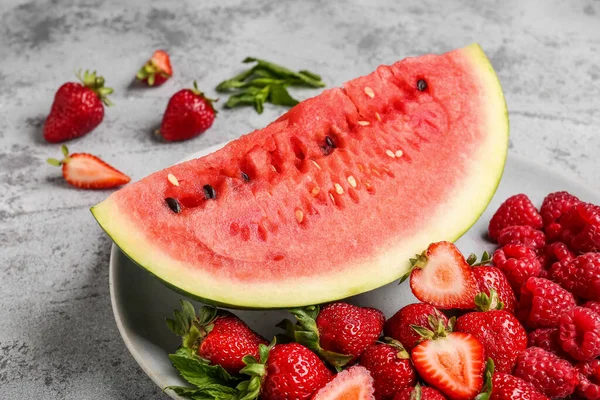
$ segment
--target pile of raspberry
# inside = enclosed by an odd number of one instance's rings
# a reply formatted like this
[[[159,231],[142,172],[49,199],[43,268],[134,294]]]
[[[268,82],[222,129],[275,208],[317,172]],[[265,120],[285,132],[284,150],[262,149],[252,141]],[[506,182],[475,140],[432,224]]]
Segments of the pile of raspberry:
[[[494,214],[490,221],[488,230],[489,238],[499,245],[491,260],[506,276],[518,300],[515,314],[528,331],[528,348],[519,355],[513,374],[531,383],[541,392],[550,398],[565,398],[600,399],[600,206],[584,202],[569,193],[563,191],[548,194],[538,210],[526,194],[517,194],[507,199]]]

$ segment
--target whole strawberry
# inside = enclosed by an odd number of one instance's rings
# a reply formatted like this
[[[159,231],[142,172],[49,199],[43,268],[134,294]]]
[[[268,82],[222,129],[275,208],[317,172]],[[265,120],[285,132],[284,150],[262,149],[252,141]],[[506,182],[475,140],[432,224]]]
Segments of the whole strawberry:
[[[489,400],[548,400],[548,398],[538,391],[536,389],[532,384],[514,376],[504,373],[495,373],[493,376],[493,389]]]
[[[570,358],[569,354],[564,351],[559,340],[559,332],[558,328],[539,328],[528,333],[528,342],[527,347],[539,347],[560,357],[560,358],[569,360]]]
[[[85,71],[83,77],[79,71],[78,77],[82,83],[69,82],[62,85],[56,92],[52,106],[43,128],[43,135],[46,141],[54,143],[60,142],[83,136],[93,130],[102,122],[104,115],[104,105],[108,106],[113,105],[106,96],[113,92],[112,88],[104,87],[105,79],[94,72]]]
[[[538,390],[549,398],[563,398],[568,396],[573,393],[578,381],[578,375],[576,369],[567,361],[561,359],[556,355],[536,347],[530,347],[521,353],[517,359],[517,364],[514,371],[514,375],[532,384]]]
[[[558,327],[560,316],[565,312],[575,307],[576,305],[573,295],[555,283],[543,278],[537,278],[533,277],[528,279],[521,288],[521,294],[516,316],[528,327],[532,329],[539,328],[547,328]]]
[[[416,380],[416,374],[410,361],[410,357],[399,342],[393,341],[388,344],[380,343],[374,344],[368,347],[363,353],[360,358],[359,363],[369,370],[374,380],[375,392],[375,398],[378,400],[384,400],[393,399],[395,394],[407,387],[415,384]]]
[[[494,252],[493,259],[494,264],[505,274],[513,289],[518,294],[521,286],[528,278],[538,276],[541,270],[541,266],[536,253],[532,248],[517,244],[508,244]]]
[[[511,226],[516,225],[520,226],[525,225],[538,229],[542,227],[542,218],[529,198],[524,194],[518,194],[508,198],[498,209],[492,217],[489,224],[488,231],[489,235],[492,240],[497,240],[499,234],[502,229]]]
[[[428,304],[422,303],[415,303],[404,307],[394,314],[391,318],[386,321],[384,328],[385,336],[392,338],[402,343],[405,348],[410,352],[423,338],[410,326],[413,325],[427,327],[433,331],[437,331],[437,327],[440,323],[443,327],[447,327],[448,321],[447,317],[434,307]]]
[[[327,384],[331,379],[333,375],[321,360],[309,349],[297,343],[274,345],[270,351],[265,366],[265,373],[262,379],[260,398],[264,400],[297,400],[310,399],[312,395]]]
[[[368,307],[360,307],[342,302],[336,302],[325,306],[321,309],[317,306],[291,309],[290,311],[297,319],[296,325],[286,320],[280,326],[284,327],[288,336],[292,339],[308,347],[333,366],[339,368],[356,360],[366,348],[376,342],[381,335],[385,319],[383,313],[376,309]]]
[[[600,253],[588,253],[579,256],[569,262],[558,262],[553,265],[549,271],[552,279],[567,290],[584,299],[596,301],[600,300]]]
[[[459,317],[456,322],[455,331],[469,333],[479,340],[483,346],[487,357],[491,358],[494,363],[496,371],[510,373],[515,364],[517,356],[527,347],[527,333],[521,324],[514,315],[502,309],[503,304],[498,301],[497,293],[492,289],[491,297],[483,293],[477,295],[475,302],[480,312],[472,312]]]
[[[182,337],[182,347],[191,349],[214,365],[219,365],[231,374],[238,374],[246,365],[243,360],[245,356],[259,357],[259,346],[268,344],[265,340],[253,331],[242,321],[231,313],[207,306],[203,306],[196,315],[193,305],[187,301],[181,300],[182,310],[174,310],[174,319],[167,319],[167,326],[176,334]]]
[[[577,394],[582,398],[588,400],[596,400],[600,399],[600,359],[596,359],[585,362],[577,363],[576,368],[579,374],[579,383],[576,389]]]
[[[509,226],[501,230],[498,235],[497,241],[499,246],[503,246],[509,244],[520,244],[531,248],[537,251],[545,246],[546,242],[545,233],[528,225],[518,226]]]
[[[582,254],[588,252],[596,252],[600,251],[600,206],[582,202],[573,206],[561,219],[562,230],[561,231],[561,240],[567,244],[575,253]]]
[[[181,141],[189,139],[199,135],[205,131],[212,125],[215,118],[216,112],[212,104],[213,100],[206,97],[199,90],[195,81],[193,89],[183,89],[174,94],[169,101],[160,128],[160,134],[166,141]]]
[[[236,388],[237,392],[235,396],[219,397],[215,396],[214,399],[223,398],[274,400],[303,400],[312,399],[317,392],[331,381],[333,374],[317,356],[307,348],[297,343],[275,344],[275,340],[268,346],[259,344],[259,357],[249,356],[244,357],[245,366],[240,372],[244,375],[250,375],[249,379],[238,384]],[[213,398],[211,393],[203,399]]]
[[[540,210],[540,214],[542,218],[545,231],[549,241],[553,241],[558,240],[561,234],[562,228],[560,221],[562,216],[568,212],[572,207],[581,202],[578,198],[565,191],[548,194],[544,199]]]
[[[171,66],[169,54],[163,50],[156,50],[153,54],[150,60],[148,60],[144,66],[137,72],[136,79],[147,84],[149,86],[159,86],[166,82],[173,74],[172,66]]]
[[[478,290],[490,296],[491,294],[491,289],[495,290],[498,296],[500,302],[504,304],[504,310],[514,314],[517,302],[515,294],[505,274],[498,268],[494,266],[478,266],[473,268],[473,274],[478,284]]]
[[[431,387],[423,387],[418,384],[413,387],[408,387],[396,394],[393,400],[444,400],[447,398],[445,396],[435,389]]]
[[[583,307],[576,307],[562,314],[559,321],[559,331],[558,338],[563,350],[569,354],[574,359],[581,361],[589,360],[600,356],[600,315],[590,309]]]

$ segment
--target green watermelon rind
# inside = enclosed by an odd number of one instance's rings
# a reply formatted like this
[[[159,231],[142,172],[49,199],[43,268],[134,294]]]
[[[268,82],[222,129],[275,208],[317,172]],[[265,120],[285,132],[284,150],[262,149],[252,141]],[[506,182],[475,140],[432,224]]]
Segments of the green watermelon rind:
[[[158,264],[154,258],[150,259],[143,251],[151,249],[151,244],[146,241],[137,247],[132,244],[139,244],[127,236],[135,231],[127,232],[126,223],[114,222],[127,217],[119,213],[115,205],[110,203],[110,199],[91,208],[92,213],[100,225],[128,258],[157,278],[168,287],[185,296],[202,302],[230,308],[245,309],[275,309],[334,301],[371,290],[394,281],[403,275],[409,267],[409,262],[396,262],[398,272],[388,273],[384,272],[385,281],[362,281],[357,278],[354,285],[344,285],[343,291],[337,288],[327,293],[314,291],[304,297],[292,296],[269,297],[261,288],[257,288],[249,295],[235,295],[235,291],[243,291],[244,287],[238,287],[236,282],[229,282],[224,279],[214,280],[218,284],[227,283],[227,290],[220,289],[217,293],[213,288],[213,298],[208,298],[186,290],[167,280],[182,272],[176,268],[170,269],[161,276],[155,272]],[[481,164],[492,168],[482,173],[473,174],[475,182],[484,187],[468,199],[477,202],[476,208],[461,207],[458,221],[463,228],[456,234],[446,233],[433,225],[432,230],[437,230],[436,235],[429,241],[448,240],[455,241],[467,232],[483,213],[496,191],[502,177],[508,149],[509,125],[507,107],[497,75],[481,48],[476,43],[460,50],[481,81],[489,105],[481,107],[483,112],[489,112],[485,121],[487,127],[494,130],[494,134],[487,138],[484,149],[491,160],[481,156]],[[395,250],[391,248],[386,252],[376,255],[367,263],[375,264],[377,261],[390,262],[389,256]],[[332,283],[340,275],[325,277]],[[135,260],[146,258],[148,266]],[[444,226],[448,232],[452,229],[452,225]],[[346,281],[351,280],[344,275]],[[302,283],[294,283],[302,287]],[[427,245],[421,240],[420,244]],[[315,287],[320,287],[316,282]]]

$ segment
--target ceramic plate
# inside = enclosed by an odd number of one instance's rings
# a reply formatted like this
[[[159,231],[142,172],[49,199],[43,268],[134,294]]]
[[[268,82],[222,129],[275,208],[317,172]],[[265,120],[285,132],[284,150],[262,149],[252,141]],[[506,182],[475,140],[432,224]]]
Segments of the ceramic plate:
[[[165,323],[165,318],[171,316],[173,310],[178,308],[181,295],[164,286],[141,268],[132,263],[117,247],[113,245],[110,262],[110,291],[113,310],[118,328],[128,349],[142,368],[161,389],[170,385],[185,385],[169,361],[167,355],[175,351],[179,343],[179,339],[169,331]],[[522,192],[528,194],[538,206],[547,193],[560,190],[567,190],[584,200],[600,204],[600,195],[596,194],[570,178],[514,155],[509,155],[503,178],[495,196],[482,218],[456,243],[464,254],[474,253],[480,254],[485,250],[494,249],[492,245],[484,239],[488,221],[501,202],[511,195]],[[401,307],[415,301],[407,283],[400,286],[393,283],[379,289],[350,298],[351,303],[379,308],[389,317]],[[268,339],[278,332],[274,325],[288,315],[283,311],[234,311],[253,329]],[[203,156],[222,147],[214,146],[191,155],[185,160]],[[173,398],[180,399],[176,394],[166,392]]]

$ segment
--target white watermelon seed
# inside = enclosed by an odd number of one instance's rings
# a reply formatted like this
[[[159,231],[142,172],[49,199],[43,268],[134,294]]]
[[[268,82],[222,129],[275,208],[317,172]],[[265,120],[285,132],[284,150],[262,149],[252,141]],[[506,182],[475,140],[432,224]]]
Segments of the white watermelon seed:
[[[395,156],[398,158],[402,157],[403,156],[403,152],[402,150],[398,150],[395,152]]]
[[[335,198],[332,193],[329,193],[329,195],[331,199],[334,204],[336,203]]]
[[[312,160],[311,161],[320,171],[321,169],[320,165],[316,162],[317,161]]]
[[[362,126],[366,126],[370,125],[370,122],[366,121],[358,121],[358,124]]]
[[[316,187],[311,190],[311,195],[315,197],[320,193],[320,188],[318,187]]]
[[[303,210],[298,209],[295,211],[295,215],[298,223],[301,223],[303,221],[304,215],[302,211]]]
[[[374,92],[371,88],[367,86],[367,87],[364,88],[364,92],[371,98],[374,98],[375,96]]]
[[[377,112],[375,112],[375,117],[376,115],[377,120],[381,122],[381,117],[379,113]]]
[[[334,187],[335,187],[336,192],[339,194],[343,194],[343,192],[344,192],[342,187],[339,183],[335,183]]]
[[[167,177],[168,181],[173,185],[178,187],[179,185],[179,183],[177,179],[173,174],[169,173]]]
[[[348,180],[349,183],[354,189],[357,185],[355,178],[352,176],[348,176],[347,180]]]
[[[271,165],[271,167],[272,171],[277,172],[277,170],[275,166],[273,165]]]
[[[394,151],[393,153],[392,151],[388,149],[387,151],[386,149],[386,155],[387,155],[392,158],[396,158],[395,157]]]

